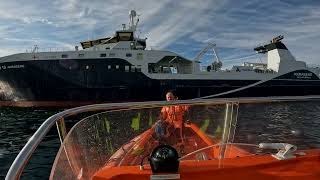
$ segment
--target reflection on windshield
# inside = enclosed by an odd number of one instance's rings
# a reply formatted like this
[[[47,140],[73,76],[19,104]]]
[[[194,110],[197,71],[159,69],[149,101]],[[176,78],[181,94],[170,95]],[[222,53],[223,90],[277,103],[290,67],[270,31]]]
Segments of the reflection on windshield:
[[[267,152],[257,148],[258,142],[283,142],[282,139],[277,140],[268,138],[260,139],[263,135],[259,129],[266,125],[269,126],[277,126],[276,118],[272,117],[268,119],[266,118],[262,125],[260,121],[254,119],[254,113],[259,105],[252,106],[248,105],[244,105],[245,111],[236,103],[217,104],[209,104],[191,105],[170,105],[162,107],[158,107],[134,109],[107,112],[96,114],[85,119],[76,124],[68,135],[60,149],[51,173],[51,179],[61,179],[61,177],[68,179],[80,178],[89,179],[101,169],[124,166],[136,166],[149,164],[147,158],[155,147],[164,144],[174,147],[177,151],[181,161],[202,160],[207,160],[218,161],[230,158],[251,156],[257,154]],[[250,131],[249,133],[246,127],[254,123],[257,128]],[[274,112],[271,116],[266,109],[258,113],[264,112],[266,117],[277,116]],[[247,117],[248,113],[252,116]],[[286,140],[291,141],[288,137]]]

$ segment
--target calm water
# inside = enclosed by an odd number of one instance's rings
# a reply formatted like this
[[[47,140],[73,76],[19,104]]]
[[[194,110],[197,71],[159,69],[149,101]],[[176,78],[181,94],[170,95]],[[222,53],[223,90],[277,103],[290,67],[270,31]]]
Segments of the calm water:
[[[286,142],[298,145],[299,149],[320,147],[320,101],[312,101],[314,102],[284,103],[266,104],[244,105],[240,106],[237,131],[246,134],[239,139],[236,138],[237,141],[256,143],[267,140],[271,142]],[[44,120],[62,109],[41,109],[19,108],[0,108],[0,179],[4,178],[7,171],[19,151]],[[57,132],[55,128],[53,128],[38,149],[32,158],[30,163],[23,174],[22,179],[47,179],[50,173],[51,166],[59,147],[59,142]]]
[[[4,179],[5,176],[10,166],[14,159],[25,144],[32,135],[42,123],[42,122],[55,113],[60,111],[56,109],[42,109],[20,108],[3,108],[3,106],[0,110],[0,179]],[[32,158],[31,162],[28,166],[27,173],[24,173],[23,179],[43,179],[48,176],[50,170],[50,166],[54,160],[54,155],[57,151],[59,147],[59,142],[57,132],[55,128],[50,131],[50,132]]]

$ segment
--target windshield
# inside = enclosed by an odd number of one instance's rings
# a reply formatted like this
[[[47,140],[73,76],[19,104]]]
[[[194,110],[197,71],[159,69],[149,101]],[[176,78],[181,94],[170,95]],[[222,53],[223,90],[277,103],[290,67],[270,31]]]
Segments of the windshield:
[[[223,167],[222,159],[231,159],[277,152],[273,150],[263,150],[259,147],[259,143],[289,143],[297,146],[299,150],[320,147],[317,140],[319,133],[319,123],[318,119],[320,115],[317,110],[307,108],[308,112],[304,114],[296,110],[311,107],[313,102],[249,102],[245,103],[233,102],[218,103],[213,101],[199,103],[166,105],[166,106],[152,105],[144,107],[138,107],[122,110],[105,112],[93,115],[82,120],[73,127],[61,147],[55,161],[51,174],[51,179],[72,179],[79,178],[90,179],[102,170],[107,170],[112,167],[120,167],[148,165],[148,157],[157,146],[164,144],[174,147],[178,151],[180,163],[191,161],[219,161],[217,167]],[[308,130],[300,128],[302,123],[315,123]]]

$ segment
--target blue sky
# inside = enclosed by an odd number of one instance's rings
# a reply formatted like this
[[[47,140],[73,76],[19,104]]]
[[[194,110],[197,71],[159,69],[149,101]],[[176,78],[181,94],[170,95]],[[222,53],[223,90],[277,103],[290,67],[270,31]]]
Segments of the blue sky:
[[[42,49],[55,48],[72,49],[82,41],[94,38],[100,38],[112,35],[116,29],[120,29],[122,23],[128,23],[128,12],[133,8],[140,14],[139,31],[140,37],[148,37],[148,46],[157,49],[164,49],[176,52],[192,60],[200,50],[205,47],[207,42],[213,42],[217,44],[217,50],[222,61],[226,67],[246,61],[265,62],[266,58],[258,55],[240,59],[239,58],[254,54],[253,48],[269,41],[273,37],[281,34],[285,36],[284,42],[298,60],[303,60],[310,64],[320,64],[319,58],[320,52],[320,1],[302,0],[270,0],[266,1],[256,0],[185,0],[181,1],[167,0],[129,0],[125,1],[115,0],[19,0],[2,0],[0,4],[0,56],[21,52],[31,48],[36,44]],[[203,60],[209,62],[214,57],[209,53]]]

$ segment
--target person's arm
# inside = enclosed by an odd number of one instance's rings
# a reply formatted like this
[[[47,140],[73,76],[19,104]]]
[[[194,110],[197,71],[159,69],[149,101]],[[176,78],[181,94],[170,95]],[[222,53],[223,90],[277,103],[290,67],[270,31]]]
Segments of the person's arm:
[[[162,120],[166,120],[168,116],[167,111],[167,107],[163,106],[165,107],[162,107],[160,115],[160,119]]]

